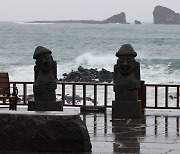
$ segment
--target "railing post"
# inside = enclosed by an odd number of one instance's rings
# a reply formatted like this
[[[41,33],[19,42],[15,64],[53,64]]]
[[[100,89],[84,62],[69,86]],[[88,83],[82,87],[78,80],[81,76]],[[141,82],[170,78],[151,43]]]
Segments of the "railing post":
[[[97,86],[98,85],[94,84],[94,106],[97,106]]]
[[[179,87],[177,85],[177,108],[179,108]]]
[[[166,86],[165,89],[165,107],[168,108],[168,86]]]
[[[104,89],[105,87],[104,92],[104,106],[107,107],[107,92],[108,94],[107,88],[107,84],[105,84],[105,85]]]
[[[24,105],[27,104],[27,84],[25,83],[23,83],[23,96],[24,100],[23,103]]]
[[[156,84],[155,89],[155,108],[157,108],[157,95],[158,89]]]
[[[83,84],[83,104],[85,107],[86,103],[86,86],[87,85]]]
[[[72,86],[72,105],[75,106],[75,102],[76,92],[76,85],[74,83]]]
[[[65,83],[62,83],[62,100],[64,106],[65,104]]]
[[[142,112],[146,107],[146,88],[145,81],[141,81],[141,83],[139,92],[138,96],[139,94],[139,99],[141,100],[142,106]]]

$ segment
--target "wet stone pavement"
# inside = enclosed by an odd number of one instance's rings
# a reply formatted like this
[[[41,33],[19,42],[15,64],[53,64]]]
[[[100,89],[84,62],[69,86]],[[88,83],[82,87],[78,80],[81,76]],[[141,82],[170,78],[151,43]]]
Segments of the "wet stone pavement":
[[[86,154],[101,154],[108,153],[106,154],[127,153],[131,153],[154,154],[180,154],[180,110],[146,110],[143,117],[139,119],[123,119],[115,122],[111,122],[111,109],[107,109],[106,113],[89,113],[81,114],[79,108],[71,108],[73,107],[68,108],[64,107],[64,111],[71,113],[74,112],[80,113],[81,118],[85,122],[88,129],[92,145],[92,152]],[[27,111],[27,108],[22,108],[18,107],[18,111]],[[42,154],[51,154],[50,152],[40,152]],[[56,152],[52,154],[61,154],[62,153]],[[38,152],[33,152],[35,154],[40,153]],[[0,110],[9,110],[7,109],[0,109]],[[11,112],[16,112],[15,110]],[[28,152],[28,154],[32,152]]]
[[[87,113],[81,116],[83,120],[86,124],[89,131],[90,136],[92,145],[92,154],[95,153],[131,153],[156,154],[154,153],[161,154],[180,154],[180,139],[179,132],[180,134],[179,118],[180,112],[178,111],[175,115],[173,111],[145,111],[145,115],[140,119],[123,119],[115,122],[111,122],[111,110],[107,110],[107,113]]]

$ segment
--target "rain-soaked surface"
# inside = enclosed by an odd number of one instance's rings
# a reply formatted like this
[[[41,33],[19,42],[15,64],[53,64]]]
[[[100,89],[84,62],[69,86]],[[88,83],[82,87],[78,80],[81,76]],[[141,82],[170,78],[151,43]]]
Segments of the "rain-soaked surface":
[[[85,122],[89,132],[92,145],[92,154],[103,153],[127,153],[160,154],[180,154],[180,111],[176,110],[146,110],[142,118],[136,119],[123,119],[116,121],[111,122],[111,109],[107,109],[106,113],[93,113],[87,112],[89,113],[80,114],[81,118]],[[79,108],[64,108],[65,113],[71,113],[73,112],[80,113]],[[26,108],[18,108],[18,111],[27,111]],[[7,109],[0,109],[0,111],[9,110]],[[16,112],[15,110],[11,112]]]
[[[81,115],[86,124],[88,128],[93,148],[92,149],[92,153],[145,153],[152,154],[159,153],[180,154],[180,128],[179,121],[180,111],[176,111],[151,110],[145,111],[144,116],[139,119],[123,119],[115,122],[111,122],[111,110],[107,110],[107,113],[86,113],[85,115]]]

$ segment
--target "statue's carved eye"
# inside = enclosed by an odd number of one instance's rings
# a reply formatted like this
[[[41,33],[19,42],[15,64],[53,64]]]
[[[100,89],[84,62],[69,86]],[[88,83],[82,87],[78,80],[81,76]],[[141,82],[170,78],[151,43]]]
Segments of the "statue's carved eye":
[[[43,56],[38,58],[39,63],[40,62],[43,62],[45,60],[49,60],[49,56],[48,55],[44,56],[43,54]]]
[[[119,60],[120,63],[124,63],[124,60],[126,60],[122,58],[120,59]]]
[[[127,58],[126,61],[128,63],[129,63],[133,60],[131,58]]]

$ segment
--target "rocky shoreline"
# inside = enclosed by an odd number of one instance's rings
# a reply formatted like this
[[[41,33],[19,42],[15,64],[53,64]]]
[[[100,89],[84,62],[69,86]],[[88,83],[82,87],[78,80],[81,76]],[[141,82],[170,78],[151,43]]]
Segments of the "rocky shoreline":
[[[113,72],[111,72],[103,68],[101,69],[103,70],[98,71],[97,68],[93,69],[93,68],[88,69],[81,66],[80,65],[77,69],[77,71],[73,71],[73,70],[69,73],[68,74],[66,73],[63,74],[63,78],[60,78],[59,81],[62,82],[86,82],[101,83],[105,82],[110,83],[113,81]]]

